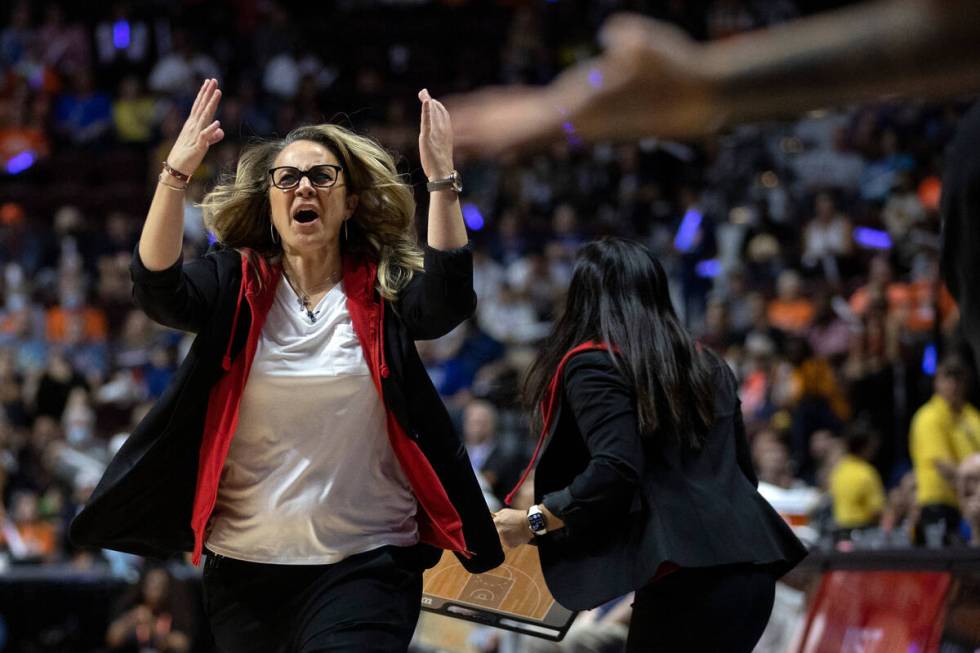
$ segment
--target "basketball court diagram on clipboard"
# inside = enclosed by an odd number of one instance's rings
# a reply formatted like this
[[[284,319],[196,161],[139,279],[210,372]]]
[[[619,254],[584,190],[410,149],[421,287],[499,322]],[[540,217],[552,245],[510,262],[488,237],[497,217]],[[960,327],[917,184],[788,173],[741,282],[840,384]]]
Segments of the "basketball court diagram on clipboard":
[[[530,545],[523,545],[506,551],[505,561],[497,568],[481,574],[472,574],[466,571],[453,554],[446,551],[437,565],[424,573],[422,610],[557,641],[564,637],[576,613],[559,605],[549,592],[541,571],[537,547]]]

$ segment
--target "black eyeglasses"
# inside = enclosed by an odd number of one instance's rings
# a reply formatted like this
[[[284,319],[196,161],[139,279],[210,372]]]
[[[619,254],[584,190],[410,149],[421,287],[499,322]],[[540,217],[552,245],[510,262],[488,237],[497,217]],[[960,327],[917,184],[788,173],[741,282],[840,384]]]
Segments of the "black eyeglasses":
[[[296,188],[303,177],[307,177],[312,185],[318,188],[327,188],[335,185],[340,173],[343,169],[342,166],[330,164],[320,164],[303,171],[295,167],[289,166],[283,166],[270,169],[269,174],[273,185],[282,190],[290,190]]]

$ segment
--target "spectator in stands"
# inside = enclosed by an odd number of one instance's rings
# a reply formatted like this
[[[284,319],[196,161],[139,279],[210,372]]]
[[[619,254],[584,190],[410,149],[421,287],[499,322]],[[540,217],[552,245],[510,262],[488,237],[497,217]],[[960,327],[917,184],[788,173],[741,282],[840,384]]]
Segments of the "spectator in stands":
[[[26,427],[29,422],[24,390],[24,378],[17,365],[17,361],[14,350],[9,347],[2,347],[0,351],[0,406],[2,410],[0,414],[0,423],[20,427]],[[0,448],[4,444],[0,440]]]
[[[808,343],[816,355],[836,363],[846,357],[850,351],[852,335],[852,326],[835,310],[834,301],[829,292],[823,291],[816,294],[814,301],[814,318],[807,334]]]
[[[958,500],[961,508],[964,521],[969,530],[968,544],[973,547],[980,547],[980,453],[973,453],[961,462],[957,470],[957,480]]]
[[[153,91],[163,95],[181,98],[191,98],[199,80],[221,77],[220,70],[212,57],[194,46],[191,35],[186,30],[175,30],[173,34],[173,50],[159,59],[149,74],[148,87]]]
[[[901,255],[904,262],[909,263],[918,248],[911,237],[915,229],[921,228],[927,217],[925,210],[913,184],[910,172],[904,172],[899,174],[882,210],[881,218],[890,236],[893,245]]]
[[[112,653],[142,653],[149,650],[158,653],[188,653],[191,649],[191,623],[187,614],[188,609],[177,601],[173,588],[175,581],[164,567],[150,567],[143,576],[137,586],[138,595],[123,598],[121,613],[110,623],[104,640]]]
[[[511,264],[507,270],[508,283],[499,285],[493,291],[483,296],[491,303],[499,299],[500,292],[506,287],[512,288],[528,299],[538,319],[547,322],[554,317],[556,298],[560,298],[567,284],[567,277],[564,276],[568,250],[560,242],[548,247],[548,256],[539,250],[531,250],[526,256]]]
[[[833,502],[833,515],[838,529],[846,535],[854,530],[877,527],[885,505],[884,487],[877,471],[869,462],[874,456],[874,451],[877,446],[878,435],[859,422],[849,426],[846,430],[844,437],[846,452],[829,472],[829,489]]]
[[[43,119],[28,102],[29,97],[26,93],[19,98],[14,98],[6,102],[0,102],[0,163],[9,169],[10,162],[18,160],[14,157],[24,157],[23,169],[29,168],[38,160],[48,156],[50,149],[49,138],[45,130]]]
[[[77,75],[90,71],[91,59],[89,44],[90,36],[80,23],[66,24],[64,8],[58,3],[52,2],[45,7],[45,20],[38,30],[37,38],[43,49],[43,61],[66,79],[70,79]]]
[[[937,367],[932,398],[916,411],[912,419],[909,446],[916,477],[917,501],[920,511],[919,529],[916,535],[916,543],[935,545],[940,542],[956,541],[961,516],[955,490],[955,470],[957,465],[972,454],[980,452],[980,412],[966,400],[968,370],[960,359],[954,356],[947,358]]]
[[[109,96],[94,86],[93,74],[90,68],[85,67],[73,73],[70,79],[71,90],[61,95],[56,103],[53,117],[55,130],[61,140],[75,146],[90,146],[102,144],[110,137],[112,125],[112,106]]]
[[[729,304],[719,297],[710,297],[705,312],[705,320],[704,329],[699,341],[721,354],[725,355],[729,348],[737,342],[738,334],[733,331],[729,318]]]
[[[3,66],[12,68],[21,61],[28,51],[32,49],[36,31],[31,28],[31,3],[27,0],[19,0],[10,5],[10,16],[4,21],[4,26],[0,32],[0,62]]]
[[[134,75],[128,75],[120,83],[117,97],[114,101],[112,109],[114,126],[116,137],[121,143],[145,144],[151,141],[157,121],[157,109],[155,100],[142,92],[140,79]]]
[[[886,506],[881,521],[881,527],[883,531],[890,534],[893,542],[901,541],[907,543],[912,543],[918,522],[918,507],[916,501],[915,471],[909,471],[903,474],[898,484],[897,484],[888,491]]]
[[[810,457],[809,437],[816,431],[822,429],[837,430],[851,415],[851,406],[834,369],[825,358],[814,355],[806,340],[792,337],[787,344],[787,364],[781,366],[782,373],[776,383],[783,404],[791,414],[791,450],[799,472],[803,478],[810,480],[814,478],[814,462]]]
[[[496,409],[489,401],[474,399],[467,404],[463,411],[463,439],[474,471],[483,476],[500,502],[515,485],[525,462],[516,452],[509,451],[505,441],[499,436],[498,414]]]
[[[806,226],[803,233],[803,253],[802,262],[805,267],[819,270],[827,280],[836,283],[841,279],[841,265],[843,260],[851,255],[853,248],[851,235],[852,229],[850,221],[838,211],[832,195],[825,191],[816,195],[814,216]]]
[[[778,433],[770,429],[765,429],[755,434],[751,441],[753,465],[759,478],[758,491],[791,526],[795,534],[805,543],[810,544],[816,542],[817,534],[809,526],[810,516],[820,503],[822,495],[819,490],[796,477],[787,445]]]
[[[956,303],[939,277],[938,258],[931,252],[924,251],[916,255],[912,265],[911,282],[908,286],[909,292],[909,299],[903,314],[905,327],[910,334],[920,337],[929,336],[937,329],[943,333],[951,332],[960,319]]]
[[[10,517],[14,530],[7,529],[5,534],[10,552],[16,560],[27,562],[54,562],[60,554],[58,532],[55,523],[42,517],[39,507],[39,497],[34,491],[24,489],[14,492],[11,501]]]
[[[885,129],[881,134],[878,146],[879,158],[871,162],[865,169],[861,178],[860,191],[862,199],[871,202],[884,202],[892,189],[903,174],[908,174],[914,167],[915,163],[913,158],[901,149],[897,132],[893,129]]]
[[[889,315],[899,309],[908,302],[909,294],[908,285],[894,280],[892,267],[887,254],[877,254],[870,259],[866,283],[854,290],[849,299],[850,308],[857,316],[864,316],[872,301],[880,299],[884,301]]]
[[[540,340],[547,332],[550,323],[540,320],[534,306],[526,295],[504,282],[501,286],[497,298],[485,298],[479,327],[496,340],[509,345],[529,345]]]
[[[775,328],[789,334],[802,335],[811,326],[814,315],[814,307],[811,301],[802,294],[802,280],[796,271],[787,269],[780,273],[777,284],[777,296],[769,302],[767,309],[768,322]]]
[[[755,434],[752,440],[752,461],[760,482],[760,488],[763,483],[772,486],[785,489],[792,487],[794,483],[792,465],[787,446],[776,431],[765,429]]]
[[[34,395],[29,398],[35,418],[45,416],[60,420],[72,389],[86,386],[86,381],[74,368],[63,352],[58,349],[52,349],[49,356],[47,366],[40,378]]]

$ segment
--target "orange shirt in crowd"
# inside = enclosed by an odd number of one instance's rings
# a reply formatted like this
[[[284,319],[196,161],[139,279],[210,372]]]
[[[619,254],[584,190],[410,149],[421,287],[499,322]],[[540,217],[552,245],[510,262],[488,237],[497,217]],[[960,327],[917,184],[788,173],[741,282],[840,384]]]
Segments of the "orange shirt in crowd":
[[[17,525],[17,531],[20,538],[32,557],[47,557],[53,555],[56,550],[56,533],[54,525],[46,521],[33,521]]]
[[[812,323],[814,315],[814,306],[810,301],[804,298],[800,298],[793,300],[781,300],[777,298],[769,302],[767,309],[767,315],[770,325],[783,331],[796,334],[802,334]]]
[[[937,299],[935,283],[927,280],[910,283],[910,288],[908,312],[905,323],[908,329],[913,332],[928,332],[934,328],[937,308],[940,325],[942,325],[951,314],[958,309],[953,298],[944,283],[940,287]]]
[[[955,301],[944,284],[940,286],[938,302],[935,301],[935,283],[928,280],[921,280],[909,284],[899,283],[892,283],[887,286],[886,293],[889,314],[901,314],[905,325],[910,331],[920,333],[932,330],[934,326],[936,304],[938,304],[940,324],[944,323],[957,309]],[[868,285],[859,288],[853,293],[849,301],[851,309],[856,315],[863,315],[867,309],[870,295]]]
[[[910,289],[908,285],[903,283],[889,283],[886,288],[885,293],[888,305],[889,313],[903,306],[907,305],[910,300]],[[849,303],[851,310],[856,314],[860,316],[866,313],[870,300],[870,285],[863,285],[855,290],[850,298]]]
[[[66,309],[56,306],[48,310],[46,318],[46,334],[48,341],[56,343],[90,342],[106,341],[108,329],[105,315],[101,310],[91,307],[87,307],[79,309]]]
[[[812,396],[823,397],[837,417],[842,421],[847,421],[851,415],[851,409],[848,399],[844,393],[833,368],[826,359],[817,357],[805,360],[801,365],[793,370],[791,380],[793,401],[798,401],[805,396]]]
[[[35,157],[46,156],[49,148],[47,139],[42,130],[30,127],[7,127],[0,130],[0,159],[4,164],[16,155],[28,150],[34,153]]]

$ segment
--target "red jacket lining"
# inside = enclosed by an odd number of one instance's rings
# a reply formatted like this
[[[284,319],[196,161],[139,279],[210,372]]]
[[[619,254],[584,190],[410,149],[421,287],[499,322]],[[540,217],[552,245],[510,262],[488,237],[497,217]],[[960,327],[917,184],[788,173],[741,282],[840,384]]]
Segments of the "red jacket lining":
[[[240,401],[255,354],[261,330],[273,300],[278,280],[278,267],[271,267],[258,255],[260,279],[255,279],[246,253],[242,254],[242,279],[231,331],[222,366],[226,372],[211,391],[199,455],[199,468],[191,522],[194,538],[193,564],[199,564],[204,542],[206,528],[215,504],[222,470],[238,421]],[[386,405],[388,433],[391,444],[417,499],[419,507],[417,518],[421,542],[470,556],[462,530],[462,521],[435,471],[415,441],[411,439]],[[348,294],[347,302],[355,332],[365,352],[376,388],[384,402],[381,380],[389,375],[384,349],[384,300],[376,298],[373,291],[376,275],[376,265],[359,264],[344,258],[344,281]],[[244,351],[232,362],[230,352],[242,305],[243,295],[248,302],[252,318]]]

